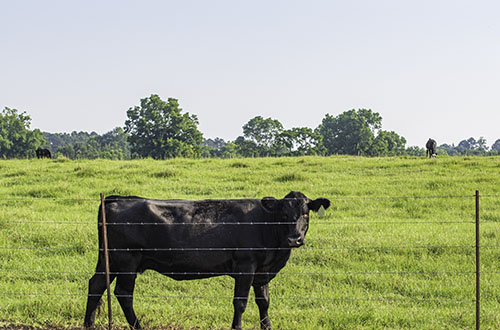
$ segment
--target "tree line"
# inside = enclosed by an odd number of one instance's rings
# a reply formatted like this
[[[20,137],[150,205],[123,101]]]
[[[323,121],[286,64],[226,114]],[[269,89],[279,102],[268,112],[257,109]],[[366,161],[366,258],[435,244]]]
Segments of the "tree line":
[[[294,127],[286,130],[280,121],[274,119],[257,116],[249,120],[242,128],[242,134],[233,141],[226,141],[220,138],[206,139],[198,128],[199,122],[196,115],[183,112],[177,99],[169,97],[166,101],[154,94],[141,100],[139,105],[129,108],[124,127],[117,127],[101,136],[94,132],[50,133],[30,129],[31,119],[28,114],[6,107],[0,114],[0,158],[31,158],[35,156],[35,150],[39,147],[47,148],[57,157],[65,157],[71,159],[93,159],[100,158],[125,160],[139,158],[165,159],[177,157],[189,157],[193,158],[206,157],[218,158],[320,155],[398,156],[400,155],[425,156],[425,149],[415,146],[406,148],[406,139],[395,132],[382,130],[382,118],[380,114],[369,109],[348,110],[336,116],[327,113],[316,129],[305,127]],[[438,154],[459,155],[500,155],[500,138],[489,149],[484,138],[475,139],[471,137],[460,142],[457,146],[445,144],[438,146]]]

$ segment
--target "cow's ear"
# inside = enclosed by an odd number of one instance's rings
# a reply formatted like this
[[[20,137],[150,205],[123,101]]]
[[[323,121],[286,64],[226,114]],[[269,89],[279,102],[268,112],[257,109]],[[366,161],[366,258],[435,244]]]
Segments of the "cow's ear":
[[[331,205],[329,204],[331,204],[329,200],[325,198],[317,198],[319,199],[309,201],[308,205],[309,209],[317,213],[321,206],[323,206],[325,210],[326,209]]]
[[[264,197],[261,201],[262,204],[265,209],[271,212],[274,211],[278,204],[278,202],[280,201],[273,197]]]

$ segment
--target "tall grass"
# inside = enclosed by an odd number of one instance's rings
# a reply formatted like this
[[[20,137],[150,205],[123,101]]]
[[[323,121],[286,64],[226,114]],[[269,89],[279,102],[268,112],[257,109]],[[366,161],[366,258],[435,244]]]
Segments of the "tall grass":
[[[469,329],[474,327],[475,296],[474,207],[474,190],[481,192],[482,296],[482,329],[500,329],[499,223],[500,219],[500,158],[451,157],[435,159],[411,158],[368,158],[339,156],[330,158],[313,157],[223,160],[219,159],[154,161],[150,160],[116,161],[20,160],[0,161],[0,323],[47,327],[79,327],[83,321],[88,281],[94,270],[97,257],[97,215],[100,191],[106,194],[137,195],[156,199],[257,198],[268,196],[283,197],[291,190],[300,190],[311,198],[326,197],[333,202],[324,219],[312,214],[306,246],[294,250],[288,264],[270,284],[271,298],[270,317],[275,329]],[[227,277],[178,282],[150,271],[138,276],[135,295],[135,308],[144,325],[153,328],[170,325],[185,329],[225,329],[231,324],[233,280]],[[243,318],[245,330],[258,327],[258,309],[251,298]],[[115,298],[113,298],[114,323],[125,327],[126,322]],[[98,325],[104,326],[107,321],[104,313],[97,318]]]

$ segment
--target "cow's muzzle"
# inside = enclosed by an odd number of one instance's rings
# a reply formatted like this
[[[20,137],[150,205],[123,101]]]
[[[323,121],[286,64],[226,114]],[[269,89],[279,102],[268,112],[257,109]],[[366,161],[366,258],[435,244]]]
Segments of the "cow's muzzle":
[[[288,237],[288,243],[290,247],[299,247],[305,244],[305,239],[301,237]]]

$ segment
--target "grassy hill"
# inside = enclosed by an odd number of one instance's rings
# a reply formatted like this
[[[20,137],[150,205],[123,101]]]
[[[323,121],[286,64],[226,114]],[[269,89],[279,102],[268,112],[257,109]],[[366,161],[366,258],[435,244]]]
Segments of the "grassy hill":
[[[19,324],[46,327],[74,327],[83,324],[88,280],[92,275],[97,258],[97,215],[100,193],[130,195],[159,199],[258,198],[268,196],[283,197],[291,190],[300,190],[311,198],[326,197],[333,202],[324,219],[313,213],[306,246],[293,251],[289,263],[270,284],[271,298],[270,317],[275,329],[469,329],[474,327],[475,272],[474,195],[476,188],[481,194],[481,229],[482,329],[500,329],[500,245],[500,157],[450,157],[435,159],[411,158],[368,158],[339,156],[326,158],[318,157],[252,159],[177,159],[166,161],[142,160],[127,161],[11,160],[0,162],[0,324]],[[233,281],[230,277],[178,282],[150,271],[138,276],[135,294],[135,310],[145,326],[153,328],[170,325],[185,329],[222,329],[231,326]],[[258,310],[252,298],[243,317],[244,329],[258,328]],[[127,325],[116,300],[113,296],[114,323],[123,326]],[[100,326],[107,325],[104,309],[97,321]]]

